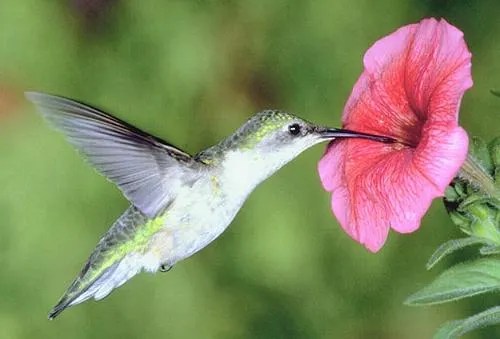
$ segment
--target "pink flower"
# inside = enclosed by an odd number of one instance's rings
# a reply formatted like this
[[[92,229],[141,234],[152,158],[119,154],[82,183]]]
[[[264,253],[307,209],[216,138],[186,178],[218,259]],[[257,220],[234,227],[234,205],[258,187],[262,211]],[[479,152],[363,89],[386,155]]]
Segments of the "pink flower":
[[[467,133],[457,124],[460,101],[465,91],[472,86],[470,54],[464,41],[462,32],[444,20],[426,19],[419,23],[406,26],[376,42],[364,56],[364,71],[355,85],[344,109],[343,127],[358,131],[389,136],[402,142],[394,144],[386,144],[360,139],[348,139],[331,143],[319,163],[319,173],[324,188],[332,193],[331,207],[344,230],[353,238],[364,245],[372,252],[378,251],[385,242],[390,228],[402,233],[409,233],[418,229],[422,218],[434,198],[442,196],[446,187],[456,174],[466,157],[468,145]]]

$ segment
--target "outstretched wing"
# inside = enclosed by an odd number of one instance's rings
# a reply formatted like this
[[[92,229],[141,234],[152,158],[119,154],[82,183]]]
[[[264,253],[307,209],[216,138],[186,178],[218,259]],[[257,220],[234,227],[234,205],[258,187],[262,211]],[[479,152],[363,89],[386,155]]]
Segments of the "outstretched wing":
[[[40,112],[52,125],[65,134],[68,139],[100,173],[116,184],[128,199],[140,210],[149,217],[153,217],[167,206],[176,195],[181,185],[193,182],[198,178],[203,165],[195,160],[188,154],[160,139],[140,130],[129,124],[99,110],[78,102],[61,97],[41,93],[29,92],[25,96],[35,104]]]

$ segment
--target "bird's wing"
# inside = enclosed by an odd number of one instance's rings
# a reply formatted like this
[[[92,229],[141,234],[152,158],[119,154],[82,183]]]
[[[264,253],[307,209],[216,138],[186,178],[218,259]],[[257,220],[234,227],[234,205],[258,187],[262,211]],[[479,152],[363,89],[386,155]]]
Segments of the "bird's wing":
[[[35,104],[40,112],[52,125],[65,134],[68,139],[100,173],[116,184],[126,197],[143,213],[152,218],[165,208],[175,197],[181,185],[194,182],[199,176],[204,165],[196,161],[188,154],[160,139],[140,130],[129,124],[97,109],[75,101],[61,97],[41,93],[29,92],[25,96]]]

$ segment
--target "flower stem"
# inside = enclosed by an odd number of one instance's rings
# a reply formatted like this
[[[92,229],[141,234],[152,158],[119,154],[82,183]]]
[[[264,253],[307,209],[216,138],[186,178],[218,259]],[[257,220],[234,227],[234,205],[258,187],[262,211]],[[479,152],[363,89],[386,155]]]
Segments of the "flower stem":
[[[500,191],[496,186],[493,177],[488,173],[474,156],[469,153],[459,172],[458,176],[469,182],[481,192],[489,197],[500,200]]]

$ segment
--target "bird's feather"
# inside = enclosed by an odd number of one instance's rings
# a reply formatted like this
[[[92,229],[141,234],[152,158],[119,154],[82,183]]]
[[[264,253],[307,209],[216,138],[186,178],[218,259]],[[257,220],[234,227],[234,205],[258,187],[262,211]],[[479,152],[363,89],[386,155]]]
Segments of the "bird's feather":
[[[49,314],[49,319],[53,319],[66,308],[80,303],[92,298],[99,300],[105,297],[114,289],[119,287],[135,275],[143,270],[155,272],[161,264],[160,259],[151,251],[150,242],[153,235],[162,229],[166,216],[150,219],[136,208],[131,206],[115,223],[100,241],[86,263],[78,276],[73,282],[58,303]]]
[[[161,139],[142,131],[119,119],[90,106],[66,98],[40,93],[30,92],[25,95],[35,104],[41,113],[52,125],[65,134],[68,139],[100,173],[116,184],[128,199],[145,214],[152,218],[160,212],[174,199],[179,188],[196,180],[199,176],[199,172],[203,170],[204,164],[196,161],[188,154]]]

